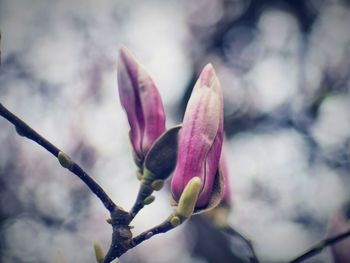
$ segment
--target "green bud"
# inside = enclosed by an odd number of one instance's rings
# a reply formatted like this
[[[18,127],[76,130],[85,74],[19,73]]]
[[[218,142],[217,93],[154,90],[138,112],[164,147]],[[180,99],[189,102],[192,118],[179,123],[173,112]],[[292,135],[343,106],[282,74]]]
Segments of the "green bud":
[[[156,180],[152,182],[151,186],[153,190],[158,191],[163,187],[164,183],[164,181],[162,180]]]
[[[143,177],[142,173],[139,171],[137,171],[136,174],[138,180],[141,181],[142,181]]]
[[[155,199],[155,196],[151,196],[153,195],[147,197],[143,200],[143,204],[145,205],[148,205],[152,203]]]
[[[69,169],[72,165],[73,163],[69,156],[63,152],[60,151],[58,154],[57,159],[58,157],[59,163],[60,163],[62,167]]]
[[[103,250],[99,244],[95,242],[94,244],[94,248],[96,259],[98,263],[102,263],[105,256]]]
[[[145,184],[150,184],[155,179],[153,174],[147,169],[144,169],[143,172],[142,178],[142,182]]]
[[[172,217],[171,217],[170,221],[171,225],[175,227],[181,224],[181,221],[179,217],[178,216],[174,216]]]
[[[193,213],[202,185],[201,180],[199,177],[193,177],[187,184],[180,197],[176,211],[176,215],[186,219],[190,217]]]

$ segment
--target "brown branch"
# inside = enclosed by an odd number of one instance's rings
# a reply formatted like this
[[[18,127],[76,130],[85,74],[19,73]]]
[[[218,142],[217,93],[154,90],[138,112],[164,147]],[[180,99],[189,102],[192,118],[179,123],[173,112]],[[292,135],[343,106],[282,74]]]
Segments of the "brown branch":
[[[63,153],[60,149],[51,143],[38,133],[34,130],[27,124],[11,112],[5,107],[0,103],[0,115],[14,125],[18,134],[27,138],[37,143],[57,158],[58,158],[59,153]],[[69,166],[65,167],[68,169],[74,174],[78,176],[85,184],[102,202],[105,207],[112,213],[117,207],[114,203],[105,192],[99,184],[92,179],[78,164],[73,161],[69,159],[70,161]]]
[[[143,232],[134,238],[132,239],[131,244],[133,246],[129,248],[131,248],[136,246],[145,241],[158,234],[165,233],[178,226],[179,225],[173,225],[171,222],[171,218],[174,216],[171,216],[162,223],[148,230]]]
[[[47,140],[33,129],[27,124],[11,112],[0,103],[0,115],[15,126],[16,131],[19,135],[27,138],[37,143],[57,158],[62,166],[66,168],[79,177],[92,192],[101,200],[103,204],[110,212],[111,218],[108,222],[112,225],[113,229],[112,236],[112,241],[108,252],[103,261],[104,263],[108,263],[149,238],[155,234],[164,233],[175,227],[170,222],[171,216],[161,224],[149,230],[142,233],[133,239],[129,224],[131,221],[145,204],[145,200],[154,190],[151,186],[145,182],[141,183],[140,189],[134,205],[130,212],[125,211],[114,203],[100,186],[76,163],[67,155],[57,147]]]
[[[140,185],[139,191],[137,197],[133,206],[130,211],[131,220],[135,217],[140,210],[145,206],[144,201],[146,198],[152,194],[153,190],[151,186],[149,184],[142,182]]]
[[[328,246],[330,246],[335,244],[346,238],[350,237],[350,228],[349,230],[338,235],[334,237],[327,238],[321,241],[313,247],[308,250],[304,253],[291,261],[289,262],[292,263],[296,263],[301,262],[314,256],[322,251],[322,250]]]

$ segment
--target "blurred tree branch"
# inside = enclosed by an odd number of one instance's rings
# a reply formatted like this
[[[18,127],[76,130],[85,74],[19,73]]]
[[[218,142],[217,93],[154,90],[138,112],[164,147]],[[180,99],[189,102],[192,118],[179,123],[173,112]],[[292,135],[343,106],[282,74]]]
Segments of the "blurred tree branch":
[[[32,140],[44,148],[58,159],[61,165],[69,170],[80,178],[85,184],[101,201],[106,208],[110,212],[111,218],[107,221],[113,226],[112,240],[109,251],[102,262],[107,263],[122,255],[130,249],[149,239],[154,235],[167,232],[182,223],[182,220],[178,222],[173,222],[174,215],[172,215],[162,223],[144,232],[133,238],[129,225],[131,221],[137,213],[144,205],[137,201],[129,213],[125,211],[114,203],[98,183],[93,180],[78,164],[71,160],[71,158],[50,142],[47,140],[0,103],[0,115],[14,125],[17,133],[22,136]],[[289,263],[298,263],[310,258],[321,252],[325,248],[334,244],[350,236],[350,230],[349,230],[334,237],[326,238],[313,247],[291,261]],[[138,200],[144,200],[145,197],[149,197],[153,190],[150,186],[146,191],[141,187]],[[231,228],[225,229],[229,235],[233,233]],[[250,242],[248,245],[251,247]]]
[[[118,258],[126,252],[131,249],[154,236],[161,233],[165,233],[178,226],[178,225],[182,223],[183,222],[178,222],[178,224],[174,224],[173,219],[173,218],[177,216],[171,215],[165,220],[165,221],[158,225],[150,229],[143,232],[137,236],[133,238],[131,236],[123,242],[114,242],[112,236],[112,245],[111,245],[109,250],[104,259],[104,260],[101,262],[106,263],[110,262],[116,258]],[[117,246],[113,246],[113,242],[117,244]],[[113,231],[114,234],[117,231]],[[127,233],[128,229],[127,231],[123,233]]]
[[[0,103],[0,115],[14,125],[16,130],[19,135],[27,138],[35,142],[40,145],[57,158],[58,158],[62,166],[63,166],[79,177],[92,192],[100,199],[103,204],[110,212],[114,211],[118,207],[114,203],[105,192],[100,185],[96,182],[77,164],[73,161],[65,154],[58,148],[34,130]],[[62,161],[65,162],[63,165]]]
[[[336,244],[336,243],[341,241],[346,238],[350,237],[350,228],[349,230],[338,235],[333,237],[327,238],[321,241],[313,247],[311,248],[301,255],[289,262],[292,263],[296,263],[301,262],[314,256],[321,252],[322,250],[328,246],[330,246]]]
[[[171,216],[161,224],[148,230],[133,238],[129,225],[131,221],[137,213],[146,203],[139,204],[139,201],[149,196],[154,189],[148,187],[146,191],[141,187],[136,203],[129,213],[122,208],[115,204],[98,183],[90,176],[76,163],[66,154],[38,133],[27,124],[0,103],[0,115],[15,126],[16,131],[19,135],[27,138],[37,143],[57,158],[62,166],[78,176],[93,193],[98,197],[109,212],[111,217],[107,222],[112,225],[113,230],[110,248],[106,256],[103,260],[104,263],[107,263],[122,255],[130,249],[136,246],[156,234],[164,233],[176,227],[171,221],[172,216]]]

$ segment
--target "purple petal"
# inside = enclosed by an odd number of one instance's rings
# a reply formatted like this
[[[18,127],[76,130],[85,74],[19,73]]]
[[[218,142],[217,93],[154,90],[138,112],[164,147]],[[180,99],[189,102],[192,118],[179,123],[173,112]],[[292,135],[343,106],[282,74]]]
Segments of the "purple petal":
[[[159,93],[153,81],[143,68],[139,68],[139,91],[143,110],[145,123],[145,127],[143,139],[142,144],[142,150],[145,154],[150,149],[154,142],[165,130],[165,114],[163,104]]]
[[[136,154],[139,155],[141,151],[142,138],[143,128],[142,116],[142,112],[140,112],[141,106],[137,87],[136,89],[137,81],[137,70],[138,66],[137,64],[130,54],[125,48],[120,48],[120,58],[118,64],[118,87],[120,100],[123,107],[127,115],[128,121],[130,125],[130,137],[133,148]]]
[[[224,148],[225,143],[223,143],[223,148],[221,154],[220,160],[219,162],[219,166],[221,170],[222,174],[224,178],[224,187],[223,202],[228,205],[232,204],[231,203],[231,192],[230,185],[229,174],[227,164],[227,160],[225,152],[225,146]]]
[[[149,75],[125,47],[120,49],[120,58],[118,68],[118,83],[120,99],[122,104],[126,112],[131,129],[130,130],[130,138],[139,163],[142,163],[145,156],[154,142],[165,130],[165,115],[163,106],[160,95],[153,81]]]
[[[212,76],[211,78],[214,79],[214,84],[211,85],[215,88],[220,99],[221,110],[219,123],[219,127],[214,141],[212,146],[209,151],[206,157],[205,172],[205,179],[203,184],[204,186],[200,194],[199,198],[197,202],[197,206],[200,207],[205,206],[208,202],[212,193],[216,174],[218,169],[222,148],[224,134],[223,127],[223,100],[220,85],[216,76]],[[204,76],[210,75],[209,73]],[[206,80],[208,78],[203,78]]]
[[[197,204],[198,207],[202,207],[206,205],[210,199],[213,189],[216,174],[218,170],[219,163],[222,143],[223,139],[223,132],[218,131],[218,133],[211,148],[208,153],[206,157],[205,171],[205,175],[204,186],[200,194]],[[222,125],[220,124],[220,126],[224,126]]]

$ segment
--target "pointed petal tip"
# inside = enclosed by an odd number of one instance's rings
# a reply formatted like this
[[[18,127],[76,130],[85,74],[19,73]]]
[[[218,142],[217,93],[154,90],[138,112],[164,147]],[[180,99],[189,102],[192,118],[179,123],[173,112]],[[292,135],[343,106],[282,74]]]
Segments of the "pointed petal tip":
[[[125,46],[121,46],[119,50],[118,72],[118,74],[122,74],[120,73],[122,72],[126,73],[131,80],[134,86],[135,85],[136,85],[138,77],[140,66],[140,65],[136,59],[133,55]]]
[[[136,66],[139,64],[131,52],[126,47],[122,45],[119,49],[119,56],[122,63],[127,67],[129,67],[133,65]]]
[[[121,45],[120,45],[119,49],[119,53],[122,57],[122,55],[126,55],[127,54],[131,52],[125,47],[127,46]]]
[[[216,75],[215,69],[211,63],[208,63],[203,69],[200,75],[200,80],[201,84],[205,86],[210,87],[213,80]]]
[[[208,70],[214,70],[214,68],[212,64],[213,63],[209,63],[207,64],[206,64],[203,70],[207,69]]]
[[[211,73],[215,75],[216,73],[214,66],[213,67],[212,63],[208,63],[208,65],[207,63],[203,70],[211,72],[213,72]]]

